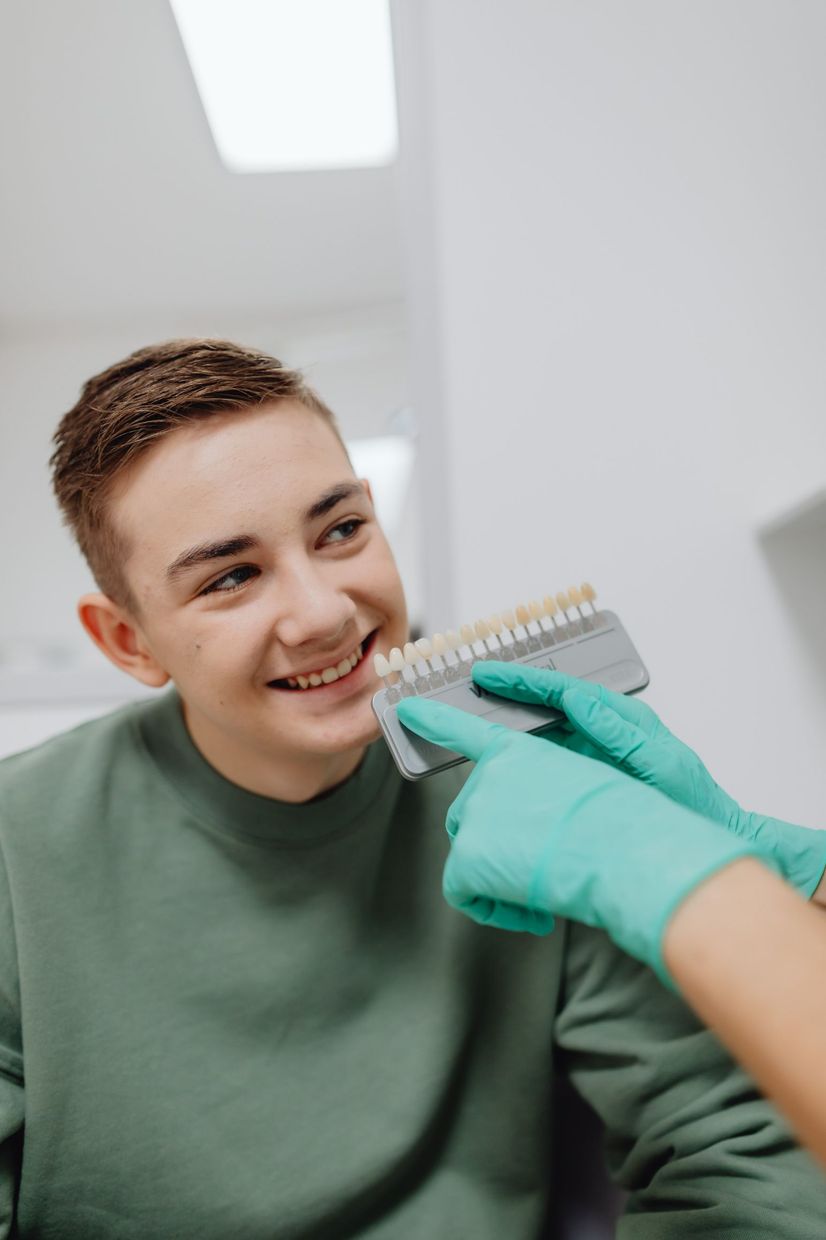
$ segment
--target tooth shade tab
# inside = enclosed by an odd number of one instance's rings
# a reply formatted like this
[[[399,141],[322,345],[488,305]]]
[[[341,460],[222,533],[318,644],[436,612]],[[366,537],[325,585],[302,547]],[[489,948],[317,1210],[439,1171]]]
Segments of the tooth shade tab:
[[[568,595],[573,605],[577,607],[583,602],[583,596],[579,588],[575,586],[570,586],[568,589]]]
[[[554,618],[559,610],[558,604],[554,598],[550,595],[544,597],[543,602],[545,614],[548,618]]]
[[[392,669],[386,657],[381,653],[376,653],[373,660],[375,672],[378,677],[385,678],[392,674]]]
[[[517,622],[513,612],[511,611],[504,611],[501,615],[503,623],[508,629],[513,630],[517,627]]]
[[[433,634],[432,643],[433,652],[435,655],[442,656],[447,652],[448,644],[444,635],[440,633]]]
[[[403,653],[405,661],[409,666],[415,666],[419,659],[419,654],[415,646],[412,642],[409,642],[404,645]]]
[[[528,624],[530,620],[530,615],[528,609],[522,603],[515,608],[516,619],[519,625],[524,626]]]
[[[461,626],[460,631],[461,642],[464,644],[469,645],[474,641],[475,637],[473,629],[470,625],[465,624]]]
[[[396,647],[391,649],[389,656],[389,664],[392,671],[400,672],[404,668],[405,664],[404,656],[400,648]]]
[[[427,638],[421,638],[416,641],[415,644],[420,656],[425,659],[430,658],[433,652],[433,647]]]
[[[556,594],[556,600],[560,608],[565,613],[571,605],[567,595],[563,591]]]
[[[542,604],[538,601],[529,602],[528,609],[531,619],[538,622],[543,617],[543,611]]]
[[[499,636],[503,630],[503,625],[502,620],[499,615],[494,615],[489,618],[488,623],[491,631],[495,636]]]
[[[445,635],[448,646],[451,650],[455,650],[462,644],[459,636],[454,630],[448,630]]]
[[[583,582],[580,588],[582,593],[583,599],[593,605],[596,596],[596,592],[591,584],[587,582]]]
[[[484,620],[480,620],[475,623],[475,633],[477,638],[483,641],[491,635],[491,630],[488,624]]]

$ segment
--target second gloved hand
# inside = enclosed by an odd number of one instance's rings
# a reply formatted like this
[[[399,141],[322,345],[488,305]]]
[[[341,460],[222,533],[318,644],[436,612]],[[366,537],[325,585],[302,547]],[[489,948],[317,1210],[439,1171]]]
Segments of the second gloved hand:
[[[477,662],[473,668],[473,680],[489,692],[523,702],[540,703],[562,710],[577,734],[587,742],[587,751],[659,790],[677,802],[723,825],[732,833],[752,843],[761,858],[778,871],[808,899],[816,889],[826,869],[826,831],[811,829],[743,810],[713,779],[697,754],[671,733],[651,708],[638,699],[612,692],[597,684],[574,678],[559,672],[497,661]]]
[[[665,927],[682,899],[709,875],[742,856],[755,854],[753,847],[653,789],[599,761],[566,750],[543,739],[507,729],[438,702],[411,697],[397,707],[402,723],[417,734],[471,758],[477,765],[449,810],[446,825],[453,844],[445,867],[443,887],[447,901],[477,921],[507,929],[548,933],[557,914],[605,929],[622,949],[654,967],[663,979],[669,979],[660,950]]]

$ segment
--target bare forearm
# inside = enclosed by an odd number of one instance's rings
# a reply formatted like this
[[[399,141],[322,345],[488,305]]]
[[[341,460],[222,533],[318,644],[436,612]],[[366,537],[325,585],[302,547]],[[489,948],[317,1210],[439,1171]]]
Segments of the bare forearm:
[[[788,1118],[802,1139],[826,1167],[826,928],[821,917],[786,884],[754,859],[743,859],[714,874],[681,903],[666,931],[663,947],[665,962],[685,997]]]
[[[826,873],[824,873],[819,885],[811,897],[813,903],[825,908],[826,908]]]

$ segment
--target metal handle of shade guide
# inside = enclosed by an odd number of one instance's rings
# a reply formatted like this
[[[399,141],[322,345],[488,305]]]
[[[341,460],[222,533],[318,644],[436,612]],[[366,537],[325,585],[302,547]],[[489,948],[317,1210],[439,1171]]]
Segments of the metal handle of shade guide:
[[[599,610],[587,629],[542,651],[524,655],[515,661],[528,666],[554,669],[578,678],[598,683],[616,692],[635,693],[649,685],[649,677],[645,666],[617,616],[610,611]],[[565,716],[551,707],[516,702],[487,693],[475,686],[468,675],[437,688],[419,692],[417,696],[442,702],[519,731],[537,732],[561,721]],[[377,692],[372,699],[373,709],[396,764],[404,778],[414,781],[467,761],[464,756],[426,741],[403,727],[397,715],[398,694],[385,688]]]

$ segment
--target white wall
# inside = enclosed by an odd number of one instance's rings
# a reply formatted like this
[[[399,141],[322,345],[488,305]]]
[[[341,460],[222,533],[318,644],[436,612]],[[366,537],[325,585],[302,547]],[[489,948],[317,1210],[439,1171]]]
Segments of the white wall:
[[[743,804],[802,821],[826,822],[826,525],[816,520],[761,540],[759,527],[826,484],[826,237],[825,76],[826,7],[818,0],[707,0],[665,5],[659,0],[511,0],[424,0],[396,7],[409,262],[429,275],[410,280],[423,460],[446,475],[427,533],[428,556],[442,564],[431,572],[430,626],[452,625],[588,577],[623,618],[652,674],[648,699]],[[435,356],[431,400],[424,379]]]

